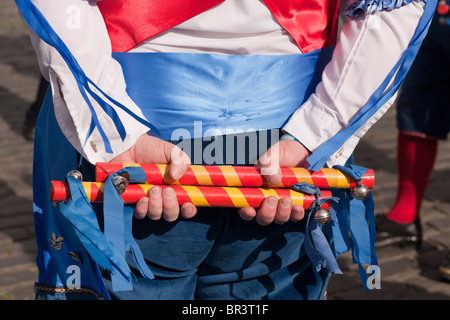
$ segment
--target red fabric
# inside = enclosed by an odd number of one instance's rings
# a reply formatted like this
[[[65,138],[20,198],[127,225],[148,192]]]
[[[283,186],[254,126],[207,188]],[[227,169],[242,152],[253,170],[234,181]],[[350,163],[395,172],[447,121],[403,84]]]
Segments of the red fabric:
[[[199,1],[179,0],[105,0],[96,2],[104,18],[111,41],[113,51],[118,52],[125,52],[133,48],[142,42],[215,6],[225,0],[203,0]]]
[[[428,180],[433,168],[437,152],[437,140],[431,139],[426,139],[405,134],[400,132],[398,136],[397,155],[398,177],[398,189],[396,201],[393,207],[387,214],[388,219],[396,222],[404,224],[413,222],[419,215],[421,205],[426,188],[428,184]]]
[[[140,43],[189,19],[219,4],[225,0],[203,0],[199,1],[179,0],[149,0],[145,1],[133,0],[104,0],[97,3],[105,21],[111,41],[113,51],[120,52],[128,51]],[[332,45],[336,43],[337,33],[339,0],[264,0],[265,4],[275,17],[282,27],[286,29],[295,40],[300,49],[304,53]]]
[[[447,16],[445,15],[450,16],[450,5],[444,4],[440,4],[442,5],[438,5],[437,10],[437,12],[441,15],[445,16]]]
[[[336,43],[337,35],[338,20],[339,0],[264,0],[264,2],[280,24],[284,27],[295,40],[301,51],[305,53],[333,45]]]

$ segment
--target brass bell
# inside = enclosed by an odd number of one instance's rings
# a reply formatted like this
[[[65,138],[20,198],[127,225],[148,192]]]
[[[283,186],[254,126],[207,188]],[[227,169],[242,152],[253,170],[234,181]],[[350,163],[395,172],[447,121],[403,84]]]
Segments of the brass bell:
[[[351,195],[355,198],[359,200],[366,200],[370,195],[370,189],[365,185],[360,183],[355,187],[351,189]]]
[[[84,180],[83,179],[83,177],[80,171],[76,170],[72,170],[67,173],[67,176],[71,176],[75,178],[80,181]]]
[[[324,209],[320,209],[315,213],[314,218],[319,224],[325,224],[330,221],[331,217],[331,214],[328,210]]]
[[[127,187],[129,182],[128,179],[123,176],[119,175],[118,175],[114,177],[113,176],[112,182],[118,193],[121,194],[125,191]]]

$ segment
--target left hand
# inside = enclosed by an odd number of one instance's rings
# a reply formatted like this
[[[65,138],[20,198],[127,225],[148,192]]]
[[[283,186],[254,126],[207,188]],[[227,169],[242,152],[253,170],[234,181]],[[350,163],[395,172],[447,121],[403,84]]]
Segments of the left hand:
[[[260,172],[270,184],[275,185],[280,183],[282,179],[281,172],[281,167],[308,167],[307,159],[311,153],[300,143],[293,140],[282,140],[273,145],[258,161],[256,165],[260,170]],[[270,196],[263,200],[263,201],[258,209],[247,207],[239,210],[240,217],[245,220],[252,220],[254,217],[259,225],[267,225],[271,223],[282,224],[288,221],[298,221],[304,218],[305,210],[300,204],[292,205],[292,200],[288,197],[281,198],[279,201],[275,196]]]
[[[180,148],[173,144],[149,135],[144,134],[138,138],[133,146],[128,150],[112,159],[111,162],[126,163],[164,163],[169,164],[169,170],[170,178],[177,181],[188,169],[190,164],[190,160],[187,154],[183,152]],[[154,186],[149,191],[148,196],[139,199],[135,207],[134,216],[139,219],[147,217],[153,220],[158,220],[162,218],[169,222],[174,221],[178,218],[180,214],[185,218],[192,218],[197,212],[197,208],[190,202],[185,203],[180,206],[173,189],[168,187],[163,190],[159,186]]]

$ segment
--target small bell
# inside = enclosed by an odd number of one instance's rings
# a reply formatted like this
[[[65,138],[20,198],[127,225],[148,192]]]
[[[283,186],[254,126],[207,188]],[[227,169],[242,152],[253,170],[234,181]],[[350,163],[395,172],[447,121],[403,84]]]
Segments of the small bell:
[[[116,189],[119,194],[121,194],[125,191],[127,187],[129,182],[128,179],[120,175],[116,175],[118,176],[113,177],[112,182]]]
[[[370,189],[366,186],[365,185],[360,183],[355,187],[351,189],[351,195],[355,198],[359,200],[366,200],[370,195]]]
[[[331,215],[329,211],[325,209],[320,209],[315,213],[314,218],[319,224],[326,224],[331,219]]]
[[[67,176],[71,176],[76,178],[77,180],[82,181],[83,179],[83,177],[80,171],[76,170],[72,170],[67,173]]]

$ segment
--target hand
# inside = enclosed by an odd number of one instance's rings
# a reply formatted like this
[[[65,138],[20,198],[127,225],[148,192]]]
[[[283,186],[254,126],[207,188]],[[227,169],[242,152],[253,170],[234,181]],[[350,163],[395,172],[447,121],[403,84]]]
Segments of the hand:
[[[169,164],[169,170],[170,178],[177,181],[188,170],[190,163],[190,158],[180,148],[173,144],[145,134],[138,138],[135,144],[128,150],[113,159],[111,162],[122,163],[154,163]],[[197,208],[191,203],[184,203],[180,208],[173,188],[166,188],[163,190],[159,187],[155,186],[149,190],[148,197],[143,197],[137,201],[134,214],[135,218],[142,219],[148,217],[153,220],[159,220],[161,217],[168,221],[175,221],[179,216],[180,212],[183,217],[188,218],[192,218],[197,212]]]
[[[260,170],[261,173],[271,185],[276,185],[280,183],[282,179],[281,171],[281,167],[307,167],[308,164],[306,160],[310,153],[302,144],[293,140],[282,140],[271,147],[258,161],[256,165]],[[279,200],[273,196],[268,196],[261,204],[260,208],[256,209],[249,207],[243,208],[239,210],[240,217],[245,220],[252,220],[254,217],[259,225],[267,225],[271,223],[282,224],[288,221],[300,221],[304,216],[305,210],[300,204],[292,205],[292,201],[289,197],[285,197]]]

